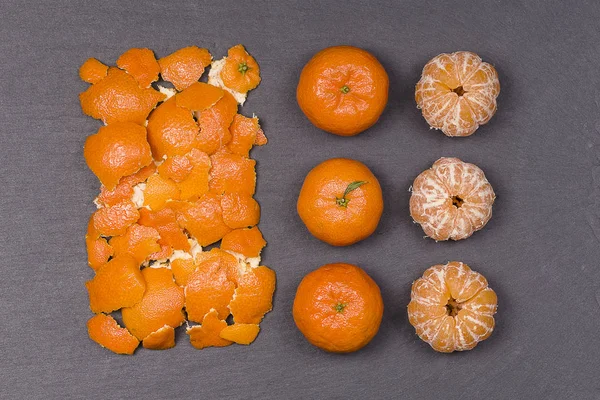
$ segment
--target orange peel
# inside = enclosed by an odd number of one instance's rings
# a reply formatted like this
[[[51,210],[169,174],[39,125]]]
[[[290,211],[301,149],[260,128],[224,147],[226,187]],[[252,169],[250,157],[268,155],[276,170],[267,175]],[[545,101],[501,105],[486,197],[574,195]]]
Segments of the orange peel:
[[[148,118],[147,132],[148,130],[148,140],[155,160],[160,160],[165,156],[184,155],[190,151],[196,144],[199,128],[190,111],[182,107],[177,106],[174,97],[159,105]]]
[[[202,151],[210,155],[214,153],[223,146],[227,144],[231,139],[231,135],[229,128],[238,110],[238,104],[233,96],[228,92],[224,92],[223,96],[215,105],[196,114],[200,130],[197,143],[197,148]]]
[[[155,350],[162,350],[172,348],[175,346],[175,329],[168,325],[164,325],[163,327],[152,333],[142,340],[142,346],[145,348]]]
[[[238,344],[245,345],[249,345],[255,340],[258,335],[260,328],[258,324],[243,324],[235,323],[237,324],[229,325],[222,329],[219,335],[223,339],[234,342]]]
[[[210,172],[210,176],[209,187],[211,192],[220,194],[229,193],[237,193],[250,195],[254,195],[256,182],[255,160],[240,156],[241,155],[219,152],[211,156],[211,160],[212,168]]]
[[[186,333],[190,336],[190,341],[193,347],[200,349],[208,347],[223,347],[232,344],[231,341],[221,338],[220,335],[221,331],[227,327],[226,321],[219,319],[218,314],[215,310],[212,310],[203,317],[202,325],[193,326],[187,329]]]
[[[107,76],[108,66],[102,63],[98,60],[94,58],[88,58],[82,65],[79,70],[79,75],[82,80],[89,83],[94,84],[98,82]]]
[[[161,75],[164,80],[172,83],[178,91],[183,90],[199,80],[207,66],[209,66],[212,59],[211,55],[207,49],[190,46],[176,51],[169,55],[158,60],[161,70]]]
[[[221,319],[225,319],[229,314],[228,305],[232,300],[236,284],[237,276],[237,261],[234,257],[227,253],[218,249],[213,249],[205,260],[198,262],[195,270],[189,275],[185,289],[186,303],[186,309],[189,321],[201,322],[203,317],[213,308]]]
[[[251,227],[259,223],[260,217],[260,207],[257,201],[250,195],[237,193],[225,193],[221,198],[221,205],[224,223],[229,227],[233,229]]]
[[[146,139],[146,128],[135,124],[127,122],[123,123],[116,123],[100,128],[97,133],[88,137],[84,145],[84,156],[88,166],[106,188],[110,190],[115,188],[121,178],[135,173],[152,162],[150,147]]]
[[[219,196],[212,193],[205,193],[194,203],[182,213],[184,221],[184,227],[189,232],[191,236],[195,237],[201,246],[207,246],[218,241],[231,230],[223,221],[221,204]]]
[[[149,267],[142,270],[141,272],[146,283],[146,290],[139,302],[122,310],[123,323],[130,331],[133,335],[142,340],[165,325],[170,326],[174,328],[179,326],[186,320],[182,311],[184,304],[184,296],[183,289],[174,283],[172,272],[166,268],[153,268]]]
[[[133,76],[141,88],[148,88],[154,82],[158,80],[158,76],[160,72],[160,67],[153,52],[146,48],[132,48],[123,53],[116,61],[117,66]]]
[[[126,233],[122,236],[116,236],[111,238],[109,242],[113,249],[115,256],[130,254],[139,265],[152,254],[162,250],[158,242],[160,236],[157,230],[151,227],[143,226],[136,223],[128,227]]]
[[[148,178],[144,192],[144,205],[149,207],[153,210],[159,210],[170,200],[178,200],[180,195],[180,191],[176,183],[170,179],[162,177],[159,173]]]
[[[88,334],[90,338],[101,346],[115,353],[119,354],[132,355],[140,342],[126,329],[119,326],[117,322],[112,316],[104,314],[97,314],[88,320],[87,324]]]
[[[202,111],[213,106],[223,97],[224,93],[223,89],[203,82],[195,82],[175,96],[177,106],[183,107],[191,111]]]
[[[236,323],[253,324],[259,324],[266,313],[272,309],[272,299],[275,288],[276,277],[274,271],[265,266],[260,266],[257,268],[250,268],[240,276],[238,286],[235,290],[235,294],[229,305],[230,310]]]
[[[92,217],[93,228],[99,235],[106,236],[116,236],[123,235],[128,227],[139,219],[139,213],[134,203],[130,201],[124,201],[113,206],[101,208],[95,211]]]
[[[230,232],[223,237],[221,244],[221,249],[223,250],[242,255],[246,258],[252,258],[259,257],[262,250],[265,247],[266,243],[258,227],[255,226],[249,229],[237,229]]]
[[[91,311],[95,313],[109,313],[120,308],[132,306],[140,301],[146,289],[146,284],[141,272],[138,264],[132,256],[124,255],[112,259],[97,270],[94,278],[85,284],[88,291]]]
[[[226,145],[229,152],[243,156],[248,157],[250,151],[257,140],[257,135],[260,128],[257,117],[249,118],[240,114],[236,114],[231,125],[230,125],[229,129],[231,136],[231,141]]]
[[[111,66],[108,70],[106,77],[91,86],[79,96],[82,109],[85,114],[102,121],[106,124],[111,124],[117,122],[131,122],[143,125],[150,111],[155,107],[157,103],[165,99],[165,95],[151,88],[140,88],[136,80],[124,71]]]

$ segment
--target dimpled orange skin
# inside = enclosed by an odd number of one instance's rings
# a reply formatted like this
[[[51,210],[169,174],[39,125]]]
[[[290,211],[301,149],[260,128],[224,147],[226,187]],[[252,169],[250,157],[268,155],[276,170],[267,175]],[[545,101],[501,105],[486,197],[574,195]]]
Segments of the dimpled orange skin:
[[[107,76],[108,68],[109,67],[94,58],[90,58],[83,63],[79,70],[79,75],[82,80],[86,82],[94,84],[98,82]]]
[[[482,61],[477,54],[466,51],[461,51],[450,54],[443,53],[435,57],[427,63],[423,69],[422,76],[416,87],[415,97],[418,108],[422,110],[423,116],[432,129],[441,129],[446,136],[469,136],[475,132],[479,126],[487,123],[495,113],[497,106],[496,99],[500,92],[500,86],[497,73],[493,66]]]
[[[103,314],[97,314],[88,320],[87,325],[88,333],[90,338],[101,346],[118,354],[132,355],[140,342],[124,328],[120,327],[116,321],[112,316]]]
[[[221,242],[221,249],[241,254],[247,258],[258,257],[265,246],[266,242],[257,226],[251,228],[235,229],[224,236]]]
[[[221,71],[220,76],[225,86],[240,93],[245,93],[257,87],[261,80],[260,75],[260,69],[258,63],[251,55],[247,53],[243,45],[239,44],[229,49],[225,63]]]
[[[199,129],[190,111],[182,107],[177,106],[175,98],[171,98],[163,103],[155,109],[149,117],[147,129],[148,133],[148,140],[155,160],[161,160],[163,156],[184,155],[190,151],[195,145],[198,135]]]
[[[425,234],[436,241],[465,239],[471,236],[474,232],[483,228],[492,217],[492,207],[495,200],[495,194],[493,188],[487,180],[482,170],[473,164],[466,163],[456,158],[447,158],[443,157],[436,161],[431,168],[421,173],[415,180],[411,188],[410,213],[415,222],[420,224]]]
[[[257,201],[252,197],[250,195],[237,193],[224,193],[221,198],[221,204],[223,215],[223,222],[229,227],[233,229],[251,227],[259,223],[260,217],[260,207]]]
[[[142,340],[165,325],[173,327],[178,327],[186,320],[182,310],[184,305],[184,298],[183,289],[174,283],[172,271],[166,268],[145,268],[141,272],[146,283],[146,290],[141,300],[134,305],[123,309],[122,311],[123,323],[129,329],[133,335]]]
[[[150,87],[151,83],[157,81],[160,71],[160,67],[152,51],[146,48],[132,48],[123,53],[116,61],[118,67],[124,70],[135,78],[141,88],[146,88]]]
[[[106,77],[91,86],[84,92],[80,94],[80,101],[83,112],[91,117],[102,120],[106,124],[117,122],[133,122],[142,125],[150,112],[158,102],[165,99],[165,95],[151,88],[140,88],[136,79],[119,68],[110,67]]]
[[[248,268],[239,276],[238,285],[235,289],[233,298],[229,304],[229,308],[233,317],[235,323],[252,324],[259,324],[267,312],[271,311],[272,307],[272,300],[276,284],[276,276],[274,271],[265,266],[260,266],[256,268]]]
[[[154,350],[162,350],[171,348],[175,346],[175,329],[168,325],[164,325],[163,327],[152,333],[145,338],[142,342],[143,347]]]
[[[137,208],[133,202],[129,201],[124,201],[113,206],[100,208],[101,209],[96,210],[92,216],[93,228],[99,235],[106,236],[117,236],[125,234],[127,228],[138,220],[140,215]]]
[[[371,54],[365,50],[350,46],[335,46],[319,51],[303,68],[297,88],[297,100],[301,109],[310,121],[317,127],[330,133],[342,136],[354,136],[367,129],[376,123],[387,104],[389,81],[386,71],[377,59]]]
[[[138,124],[124,122],[126,123],[116,123],[99,128],[97,133],[88,137],[84,145],[84,156],[88,166],[107,189],[113,189],[123,176],[131,175],[152,162],[150,147],[146,139],[146,129]]]
[[[232,344],[232,341],[221,338],[220,334],[227,326],[226,320],[219,319],[217,312],[213,309],[204,316],[201,325],[192,326],[185,331],[190,337],[190,341],[193,347],[200,349],[208,347],[223,347]]]
[[[161,70],[161,75],[164,80],[172,83],[178,91],[184,90],[199,79],[203,73],[205,68],[210,64],[212,57],[208,50],[203,48],[199,48],[195,46],[191,46],[177,50],[169,55],[158,60]]]
[[[181,92],[175,95],[177,105],[186,108],[191,111],[202,111],[214,105],[223,97],[224,93],[223,89],[203,82],[195,82]]]
[[[435,351],[448,353],[455,351],[471,350],[481,341],[485,340],[492,334],[495,323],[494,318],[497,308],[497,297],[494,291],[488,287],[488,283],[484,276],[471,270],[465,263],[454,261],[443,265],[435,265],[426,270],[422,276],[413,283],[411,293],[411,301],[408,306],[408,312],[409,322],[415,327],[417,335],[431,346]]]
[[[112,259],[97,270],[94,278],[85,284],[88,291],[90,303],[90,309],[95,313],[108,313],[121,308],[132,306],[141,300],[146,288],[146,285],[138,264],[132,256],[124,255]]]
[[[357,266],[343,263],[326,264],[305,276],[298,287],[293,306],[293,318],[298,328],[310,343],[326,351],[340,353],[354,352],[368,344],[377,333],[383,316],[383,301],[378,286],[368,274]]]
[[[347,246],[364,239],[371,235],[376,229],[383,211],[383,201],[381,188],[377,179],[365,165],[355,160],[340,158],[335,158],[323,162],[312,169],[306,177],[299,195],[297,205],[298,214],[312,235],[325,242],[335,246]],[[346,197],[348,202],[346,207],[338,205],[336,200],[342,197],[349,184],[358,181],[368,182],[349,193]]]

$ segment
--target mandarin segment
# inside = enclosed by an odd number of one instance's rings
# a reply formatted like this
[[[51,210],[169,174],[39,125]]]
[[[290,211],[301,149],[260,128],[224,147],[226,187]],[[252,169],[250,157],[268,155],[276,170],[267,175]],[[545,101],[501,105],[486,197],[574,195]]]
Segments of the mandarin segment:
[[[117,322],[112,316],[104,314],[97,314],[88,320],[87,324],[88,334],[90,338],[101,346],[115,353],[119,354],[132,355],[140,342],[126,329],[119,326]]]
[[[165,156],[184,155],[190,151],[196,144],[199,129],[190,111],[176,105],[175,98],[171,98],[163,103],[154,110],[148,119],[148,140],[155,160],[160,160]]]
[[[84,156],[88,166],[101,182],[110,190],[115,188],[121,178],[135,173],[152,162],[150,147],[146,139],[146,128],[135,124],[127,122],[123,123],[116,123],[100,128],[97,133],[88,137],[84,145]]]
[[[274,271],[265,266],[260,266],[257,268],[252,268],[248,269],[240,275],[238,286],[235,290],[235,294],[229,305],[230,310],[236,323],[253,324],[259,324],[266,313],[272,309],[272,299],[275,288],[276,279]]]
[[[219,319],[218,313],[213,309],[202,318],[202,325],[193,326],[187,329],[186,332],[190,337],[190,341],[193,347],[200,349],[208,347],[223,347],[232,344],[232,341],[221,338],[220,335],[221,331],[227,327],[227,323],[223,320]]]
[[[79,70],[79,75],[82,80],[89,83],[94,84],[98,82],[107,76],[108,68],[109,67],[94,58],[88,58],[82,65]]]
[[[141,345],[145,348],[155,350],[162,350],[172,348],[175,346],[175,330],[172,326],[164,325],[163,327],[152,333],[144,338]]]
[[[221,249],[242,255],[246,258],[252,258],[259,257],[262,250],[266,245],[266,242],[257,226],[251,227],[253,228],[238,229],[231,231],[223,237],[221,244]]]
[[[411,301],[408,306],[409,322],[413,325],[418,336],[435,350],[441,352],[448,352],[469,350],[475,347],[477,343],[488,338],[492,333],[495,323],[493,317],[497,309],[497,297],[493,290],[489,287],[486,279],[480,274],[472,270],[464,263],[454,261],[443,265],[435,265],[424,272],[423,276],[414,282],[411,291]]]
[[[146,48],[132,48],[123,53],[116,61],[117,66],[133,76],[141,88],[148,88],[154,82],[158,80],[158,75],[160,72],[160,68],[153,52]]]
[[[258,324],[237,324],[229,325],[220,332],[220,337],[226,340],[234,342],[238,344],[247,345],[251,344],[255,340],[259,333],[260,329]]]
[[[212,57],[208,50],[203,48],[199,48],[195,46],[191,46],[177,50],[169,55],[158,60],[161,70],[161,75],[164,80],[172,83],[176,89],[180,91],[185,89],[199,80],[207,66],[211,63]]]
[[[144,123],[148,115],[158,102],[164,100],[165,96],[152,88],[140,88],[136,80],[130,75],[120,69],[110,67],[107,76],[103,79],[89,87],[86,91],[80,94],[80,101],[83,112],[91,117],[102,120],[106,124],[111,124],[117,122],[132,122],[140,125]]]
[[[92,280],[86,282],[86,286],[89,296],[91,310],[95,313],[109,313],[120,308],[132,306],[140,301],[146,289],[146,284],[143,276],[139,269],[139,265],[134,258],[128,255],[123,255],[112,259],[97,270],[96,274]]]
[[[139,302],[132,306],[122,310],[123,322],[133,335],[142,340],[165,325],[170,326],[174,328],[179,326],[186,320],[182,310],[184,305],[184,296],[183,289],[174,283],[171,270],[164,268],[145,268],[141,272],[146,283],[146,290]]]

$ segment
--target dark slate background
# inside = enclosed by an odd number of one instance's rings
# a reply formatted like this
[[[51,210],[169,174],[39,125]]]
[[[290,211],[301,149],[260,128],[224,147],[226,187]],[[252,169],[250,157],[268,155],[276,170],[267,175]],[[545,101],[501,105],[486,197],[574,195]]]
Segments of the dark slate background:
[[[199,1],[5,2],[0,3],[0,152],[0,398],[247,398],[600,399],[600,335],[599,208],[600,161],[599,2],[592,0],[575,2],[549,1],[257,2]],[[150,47],[159,57],[191,44],[209,48],[217,58],[241,41],[260,63],[263,80],[241,111],[259,116],[270,143],[252,153],[258,161],[258,199],[262,207],[261,229],[269,243],[262,260],[278,273],[274,308],[261,325],[262,331],[253,345],[194,351],[181,329],[175,350],[157,352],[140,349],[134,357],[116,356],[88,340],[85,324],[90,315],[84,282],[93,276],[85,261],[84,231],[99,184],[82,160],[82,142],[101,125],[80,112],[78,94],[88,86],[77,78],[78,66],[90,56],[110,64],[129,47]],[[390,104],[376,126],[355,138],[340,138],[315,129],[304,117],[295,103],[295,88],[301,68],[317,50],[342,43],[363,47],[377,56],[390,74]],[[335,260],[359,264],[380,284],[386,309],[379,334],[363,351],[348,355],[329,355],[309,345],[294,326],[290,309],[300,277],[321,265]],[[430,265],[456,259],[464,261],[485,275],[500,297],[496,329],[492,337],[471,352],[446,355],[436,353],[417,338],[405,315],[412,282]],[[351,157],[365,162],[381,180],[386,208],[376,235],[350,248],[333,248],[309,236],[295,212],[295,202],[304,176],[314,165],[331,157]],[[469,139],[452,139],[428,128],[412,98],[423,64],[440,52],[472,50],[497,67],[502,87],[497,115]],[[441,156],[455,156],[482,167],[498,195],[493,218],[485,229],[464,242],[440,243],[422,239],[422,230],[408,217],[409,186],[414,178]]]

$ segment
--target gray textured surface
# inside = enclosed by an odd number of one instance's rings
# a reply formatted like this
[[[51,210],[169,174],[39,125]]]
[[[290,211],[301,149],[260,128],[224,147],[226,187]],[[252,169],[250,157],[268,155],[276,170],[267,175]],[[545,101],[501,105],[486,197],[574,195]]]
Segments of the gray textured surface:
[[[141,2],[136,6],[119,3],[61,1],[47,4],[2,1],[0,8],[0,71],[2,78],[0,93],[0,227],[0,398],[261,398],[387,398],[444,399],[467,398],[600,399],[600,277],[599,266],[600,104],[598,2],[590,0],[569,6],[567,2],[521,1],[474,4],[449,2],[327,3],[304,1],[295,3],[211,2]],[[87,87],[77,77],[78,66],[91,55],[109,64],[129,47],[150,47],[159,57],[191,44],[210,48],[217,57],[241,41],[261,64],[263,83],[250,96],[242,112],[259,115],[270,142],[252,154],[259,161],[258,197],[263,209],[261,228],[268,242],[263,261],[279,273],[274,311],[263,321],[261,334],[252,346],[194,351],[181,331],[176,348],[165,352],[140,351],[133,357],[115,356],[88,340],[84,324],[90,316],[84,282],[93,275],[87,267],[83,236],[98,184],[81,157],[84,139],[100,125],[80,112],[77,94]],[[389,72],[391,86],[389,106],[377,126],[354,138],[341,138],[316,130],[302,115],[295,102],[295,87],[301,66],[320,48],[347,43],[371,50]],[[290,311],[296,287],[304,273],[333,260],[355,263],[366,269],[381,287],[386,309],[380,333],[366,349],[351,355],[329,355],[310,346],[295,328]],[[485,275],[499,295],[498,326],[492,337],[473,351],[462,354],[438,355],[416,337],[405,313],[412,281],[428,266],[451,259],[460,259]],[[309,236],[295,212],[295,200],[305,174],[317,163],[337,155],[363,160],[380,179],[386,200],[384,216],[376,235],[350,248],[332,248]],[[437,53],[470,49],[498,67],[502,88],[497,115],[469,139],[450,139],[429,129],[414,104],[413,91],[423,65]],[[490,223],[470,239],[456,243],[437,243],[422,239],[422,231],[408,218],[408,188],[415,176],[441,156],[456,156],[482,167],[499,196]]]

